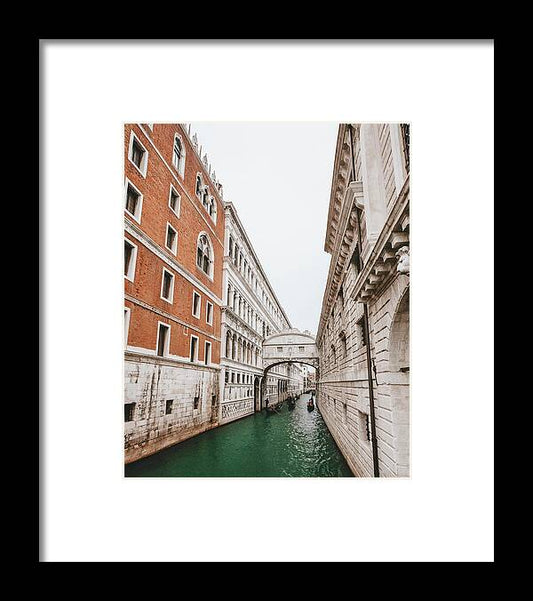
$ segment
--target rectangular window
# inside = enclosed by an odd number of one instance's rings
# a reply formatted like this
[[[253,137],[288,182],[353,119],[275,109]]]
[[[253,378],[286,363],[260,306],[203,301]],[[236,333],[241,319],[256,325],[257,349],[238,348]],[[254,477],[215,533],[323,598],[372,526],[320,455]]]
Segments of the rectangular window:
[[[213,323],[213,304],[208,301],[206,301],[206,323],[210,325],[214,324]]]
[[[173,401],[174,400],[166,400],[165,409],[165,414],[168,415],[172,413]]]
[[[161,298],[165,300],[170,303],[174,302],[173,301],[173,297],[174,285],[173,286],[174,279],[174,275],[163,267],[163,273],[161,291]]]
[[[213,406],[215,406],[217,401],[217,398],[215,394],[212,395],[211,404]]]
[[[233,371],[231,374],[231,382],[234,383],[235,383],[235,374]]]
[[[360,439],[367,442],[371,441],[371,430],[370,426],[369,415],[361,411],[358,411],[359,423],[359,431]]]
[[[195,396],[194,398],[193,407],[194,409],[198,409],[199,405],[199,396]]]
[[[366,323],[363,315],[356,323],[357,328],[358,348],[363,348],[361,347],[366,346],[367,334],[366,327]]]
[[[199,318],[200,318],[201,304],[201,297],[197,292],[193,291],[192,313],[194,317]]]
[[[134,420],[134,416],[135,408],[136,403],[126,403],[124,406],[125,411],[124,418],[125,422],[129,422]]]
[[[190,348],[190,361],[192,362],[196,362],[198,357],[198,337],[191,335]]]
[[[180,215],[180,210],[181,198],[177,191],[176,191],[173,186],[170,187],[169,202],[169,206],[174,213],[179,217]]]
[[[124,309],[124,346],[127,347],[128,341],[129,328],[130,318],[130,309],[126,307]]]
[[[164,325],[166,324],[159,323],[158,331],[157,348],[157,355],[162,357],[168,354],[169,343],[170,333],[170,326]]]
[[[177,253],[177,245],[178,239],[176,230],[167,222],[166,242],[166,246],[175,256]]]
[[[132,243],[127,239],[124,239],[124,274],[125,278],[133,282],[134,281],[135,271],[137,252],[137,246]]]
[[[130,138],[129,154],[128,158],[132,163],[144,178],[146,176],[148,159],[148,153],[145,148],[140,141],[132,131]]]
[[[142,204],[142,195],[138,189],[134,187],[132,183],[128,181],[126,187],[125,209],[128,214],[140,223],[141,218]]]
[[[144,149],[141,146],[134,138],[132,145],[132,155],[131,160],[140,170],[142,165],[143,160],[143,156],[145,153]]]
[[[204,364],[209,365],[211,362],[211,346],[212,346],[210,342],[205,342]]]
[[[229,372],[226,371],[225,374],[225,382],[226,384],[229,383]]]

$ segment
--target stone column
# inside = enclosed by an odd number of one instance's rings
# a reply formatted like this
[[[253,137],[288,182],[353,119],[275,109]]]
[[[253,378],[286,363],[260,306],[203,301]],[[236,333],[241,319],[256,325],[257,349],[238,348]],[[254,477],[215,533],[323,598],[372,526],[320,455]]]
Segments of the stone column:
[[[369,246],[374,244],[386,220],[387,214],[386,192],[383,177],[383,169],[379,141],[378,126],[374,124],[362,124],[360,128],[361,156],[362,175],[365,210],[365,216]]]
[[[406,177],[406,172],[404,168],[402,142],[400,128],[400,123],[389,124],[390,132],[391,146],[392,152],[395,184],[397,193],[399,193],[402,187]]]

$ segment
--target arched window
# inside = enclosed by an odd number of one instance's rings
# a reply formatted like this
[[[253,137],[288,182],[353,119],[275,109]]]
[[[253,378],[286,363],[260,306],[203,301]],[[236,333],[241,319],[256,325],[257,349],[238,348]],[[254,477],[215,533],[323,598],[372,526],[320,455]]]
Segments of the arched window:
[[[200,234],[197,245],[197,264],[203,272],[212,277],[213,255],[210,243],[208,238],[206,234]]]
[[[225,355],[227,358],[231,358],[231,336],[230,332],[227,332],[226,339],[226,348]]]
[[[214,222],[216,223],[217,212],[216,207],[216,202],[215,200],[212,196],[210,200],[209,210],[209,214]]]
[[[333,366],[335,366],[337,362],[336,352],[335,347],[334,345],[331,345],[331,352],[332,362]]]
[[[197,173],[196,182],[196,187],[195,192],[198,197],[201,198],[202,192],[202,180],[200,175],[198,174]]]
[[[339,335],[341,351],[341,355],[344,359],[347,355],[347,348],[346,335],[344,331],[339,334]]]
[[[409,289],[406,290],[397,308],[391,328],[389,339],[389,367],[390,371],[394,371],[409,372]]]
[[[173,153],[172,162],[174,166],[183,177],[184,172],[185,156],[185,148],[180,138],[177,134],[174,139]]]

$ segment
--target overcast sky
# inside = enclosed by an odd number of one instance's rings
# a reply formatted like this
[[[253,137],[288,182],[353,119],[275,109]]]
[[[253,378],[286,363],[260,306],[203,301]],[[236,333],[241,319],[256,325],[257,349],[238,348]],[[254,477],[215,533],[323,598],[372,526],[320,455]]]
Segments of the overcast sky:
[[[334,123],[191,123],[191,135],[196,132],[201,146],[224,189],[224,200],[234,203],[240,218],[276,294],[293,326],[302,330],[307,329],[316,334],[330,257],[323,249],[324,243],[338,124]]]

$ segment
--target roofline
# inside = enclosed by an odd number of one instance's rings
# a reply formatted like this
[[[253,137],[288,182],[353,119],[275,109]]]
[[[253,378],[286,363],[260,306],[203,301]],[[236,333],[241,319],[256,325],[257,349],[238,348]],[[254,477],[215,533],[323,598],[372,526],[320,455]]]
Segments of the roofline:
[[[273,334],[272,334],[264,339],[263,344],[267,344],[269,343],[271,339],[282,336],[301,336],[310,339],[314,345],[316,343],[315,339],[312,335],[301,333],[303,332],[278,332]]]
[[[175,125],[179,126],[187,139],[192,149],[199,161],[202,170],[207,177],[211,184],[220,203],[223,205],[224,201],[217,186],[217,184],[223,187],[222,183],[220,181],[216,182],[212,177],[208,169],[204,163],[200,154],[200,148],[203,148],[203,145],[199,145],[195,148],[194,144],[187,127],[185,123],[179,123]],[[189,122],[189,129],[191,129],[191,125]]]
[[[234,218],[241,231],[242,235],[249,247],[251,253],[268,287],[268,288],[279,307],[288,324],[290,329],[293,327],[283,307],[273,289],[259,259],[251,242],[239,217],[235,205],[229,201],[224,201],[223,204],[225,210],[227,209],[232,212]]]
[[[332,232],[331,231],[333,219],[334,206],[335,204],[334,200],[336,184],[334,175],[337,171],[341,155],[340,151],[343,141],[347,125],[342,122],[339,126],[336,146],[334,163],[332,172],[330,197],[327,221],[327,225],[324,242],[324,252],[331,253],[333,249],[333,245],[328,242],[328,240]]]

